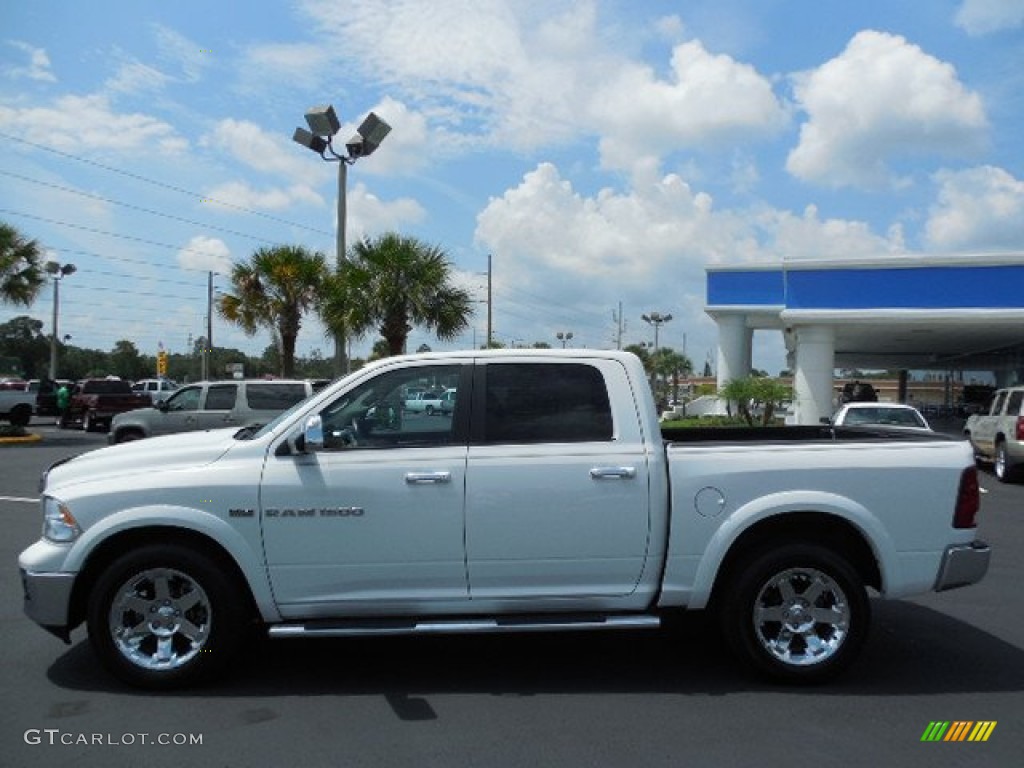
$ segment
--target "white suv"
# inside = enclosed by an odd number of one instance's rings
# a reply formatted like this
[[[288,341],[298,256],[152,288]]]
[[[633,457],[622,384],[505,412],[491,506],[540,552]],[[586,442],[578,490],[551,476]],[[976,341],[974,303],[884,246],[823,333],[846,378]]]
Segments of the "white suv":
[[[136,382],[132,385],[132,391],[141,394],[148,394],[152,402],[155,404],[164,400],[179,388],[178,384],[172,380],[159,378],[161,379],[147,379]]]

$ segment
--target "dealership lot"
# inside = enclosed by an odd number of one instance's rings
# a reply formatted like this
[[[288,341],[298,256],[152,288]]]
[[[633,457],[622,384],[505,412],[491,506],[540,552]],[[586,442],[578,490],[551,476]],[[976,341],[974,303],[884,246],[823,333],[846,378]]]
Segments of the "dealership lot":
[[[15,560],[19,551],[37,538],[41,520],[34,500],[39,472],[54,460],[104,444],[105,436],[40,427],[41,443],[0,447],[0,511],[6,532],[0,547],[0,610],[5,642],[0,683],[0,746],[3,765],[259,765],[346,766],[579,765],[622,766],[845,764],[873,761],[882,765],[928,760],[931,765],[1015,765],[1024,749],[1024,485],[1006,486],[985,472],[980,535],[995,547],[991,570],[981,585],[907,601],[874,601],[875,621],[865,654],[846,677],[828,687],[796,689],[763,684],[736,670],[706,619],[690,617],[667,631],[579,635],[266,641],[252,647],[234,676],[212,688],[159,696],[124,688],[99,671],[80,627],[68,648],[23,617]],[[986,743],[921,743],[922,734],[933,721],[996,721]]]

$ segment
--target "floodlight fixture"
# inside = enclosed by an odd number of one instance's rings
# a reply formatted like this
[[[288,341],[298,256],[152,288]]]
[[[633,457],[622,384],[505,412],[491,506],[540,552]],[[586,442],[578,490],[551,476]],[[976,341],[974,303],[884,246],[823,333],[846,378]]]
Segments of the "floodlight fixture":
[[[332,105],[324,105],[311,108],[305,113],[305,118],[310,129],[314,135],[329,139],[335,135],[340,129],[340,123]]]
[[[297,127],[292,138],[296,142],[323,156],[328,146],[328,141],[312,133],[301,127]]]
[[[365,156],[372,154],[391,130],[391,127],[374,113],[372,111],[364,120],[357,130],[358,134],[362,137],[362,155]]]

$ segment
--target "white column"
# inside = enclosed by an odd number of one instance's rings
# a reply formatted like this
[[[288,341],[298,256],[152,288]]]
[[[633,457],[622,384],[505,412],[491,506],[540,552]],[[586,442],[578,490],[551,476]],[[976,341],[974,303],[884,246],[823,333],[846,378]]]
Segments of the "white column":
[[[752,340],[753,330],[746,325],[746,315],[736,314],[728,314],[715,317],[718,328],[717,371],[717,385],[720,390],[731,379],[742,378],[750,374],[752,362]]]
[[[794,332],[796,343],[796,363],[794,375],[794,408],[797,424],[804,425],[819,424],[822,417],[831,417],[832,411],[834,359],[834,333],[832,328],[827,326],[795,327]]]

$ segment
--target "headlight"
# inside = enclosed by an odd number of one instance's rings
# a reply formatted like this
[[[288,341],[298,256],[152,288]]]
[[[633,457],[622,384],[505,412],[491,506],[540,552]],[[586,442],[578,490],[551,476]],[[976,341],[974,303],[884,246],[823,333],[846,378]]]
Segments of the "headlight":
[[[59,543],[71,542],[81,534],[81,530],[67,505],[54,497],[44,497],[44,519],[42,537],[52,542]]]

